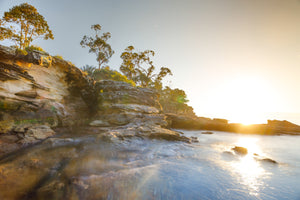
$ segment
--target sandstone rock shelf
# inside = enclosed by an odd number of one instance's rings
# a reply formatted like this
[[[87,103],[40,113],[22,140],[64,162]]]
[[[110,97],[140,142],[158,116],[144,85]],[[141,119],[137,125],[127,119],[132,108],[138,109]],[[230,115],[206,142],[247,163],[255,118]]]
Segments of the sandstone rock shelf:
[[[260,124],[246,125],[234,123],[228,123],[228,120],[222,119],[213,119],[202,117],[191,116],[174,114],[172,113],[166,113],[167,119],[170,128],[178,129],[191,130],[210,130],[230,132],[239,133],[253,134],[274,135],[300,135],[300,126],[297,125],[284,120],[285,121],[273,120],[268,120],[268,124]]]
[[[71,63],[56,57],[52,57],[48,53],[37,51],[32,51],[25,55],[16,53],[16,49],[0,45],[0,156],[26,146],[40,142],[49,137],[53,136],[62,129],[68,132],[81,127],[88,127],[86,130],[94,132],[103,130],[108,137],[112,138],[123,139],[126,137],[142,137],[190,142],[191,140],[181,135],[175,131],[170,130],[166,128],[168,124],[158,101],[158,96],[156,92],[149,89],[134,87],[127,83],[105,80],[96,83],[83,72]]]

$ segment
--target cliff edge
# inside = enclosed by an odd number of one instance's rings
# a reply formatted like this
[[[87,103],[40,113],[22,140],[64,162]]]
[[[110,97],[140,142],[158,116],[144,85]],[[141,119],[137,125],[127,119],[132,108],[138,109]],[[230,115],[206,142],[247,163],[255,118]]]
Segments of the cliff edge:
[[[0,156],[26,146],[40,142],[47,138],[66,131],[84,131],[88,134],[96,134],[101,133],[101,137],[105,137],[111,139],[121,139],[133,137],[144,137],[160,139],[175,140],[190,142],[190,139],[185,137],[174,131],[167,129],[167,123],[165,115],[162,112],[161,107],[158,101],[158,94],[154,91],[144,88],[134,87],[127,83],[105,80],[96,83],[83,72],[71,63],[57,57],[53,57],[46,52],[36,51],[31,51],[26,55],[17,53],[16,49],[0,45]]]

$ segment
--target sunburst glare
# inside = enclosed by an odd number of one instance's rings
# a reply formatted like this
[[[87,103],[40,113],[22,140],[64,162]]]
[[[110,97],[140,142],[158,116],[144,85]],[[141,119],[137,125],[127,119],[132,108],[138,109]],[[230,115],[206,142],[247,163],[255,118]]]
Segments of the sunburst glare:
[[[253,154],[260,154],[264,153],[261,150],[261,149],[257,143],[259,139],[255,138],[248,137],[244,137],[240,139],[236,142],[236,146],[240,146],[248,149],[248,154],[244,156],[241,156],[239,160],[231,163],[232,170],[235,172],[239,181],[240,182],[245,185],[249,188],[249,194],[257,196],[258,195],[261,188],[264,184],[263,180],[269,172],[265,171],[261,166],[259,162],[258,162],[254,159]]]

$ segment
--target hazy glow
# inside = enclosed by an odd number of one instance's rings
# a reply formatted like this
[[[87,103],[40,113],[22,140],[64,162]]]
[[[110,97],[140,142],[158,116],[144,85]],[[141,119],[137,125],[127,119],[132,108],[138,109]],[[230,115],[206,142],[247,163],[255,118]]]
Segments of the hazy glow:
[[[256,153],[261,154],[261,150],[259,146],[257,144],[258,139],[254,138],[240,138],[236,145],[244,147],[248,149],[248,154],[240,157],[239,161],[235,162],[232,162],[231,165],[233,172],[237,172],[237,177],[241,183],[249,187],[250,194],[253,195],[258,195],[260,188],[264,185],[263,178],[266,178],[267,173],[253,157],[253,153]]]
[[[257,145],[258,139],[256,138],[247,137],[243,137],[241,138],[237,141],[235,145],[238,146],[239,146],[247,148],[248,152],[248,155],[252,155],[250,157],[254,154],[253,153],[259,154],[261,155],[262,153],[261,148]]]
[[[233,170],[237,172],[238,174],[238,178],[241,183],[249,187],[250,194],[253,195],[257,195],[259,192],[260,187],[263,186],[263,182],[259,179],[267,172],[260,166],[260,164],[251,157],[250,156],[246,156],[241,158],[239,162],[233,162],[232,165]]]
[[[229,114],[233,115],[230,117],[232,121],[235,121],[246,124],[257,123],[262,123],[256,117],[260,110],[264,110],[269,103],[272,97],[266,94],[266,85],[262,80],[254,78],[247,77],[245,78],[240,78],[236,79],[229,83],[227,87],[228,89],[228,94],[232,99],[227,102],[228,106],[233,111]]]
[[[184,1],[180,0],[164,1],[155,0],[151,1],[97,0],[89,0],[85,2],[78,0],[66,1],[56,0],[46,1],[26,0],[30,4],[34,5],[45,17],[55,36],[53,41],[38,40],[35,44],[41,47],[53,55],[59,54],[79,67],[86,64],[97,65],[94,55],[88,53],[87,49],[81,48],[79,42],[84,35],[88,34],[91,25],[97,23],[102,24],[104,32],[108,31],[112,33],[111,44],[115,53],[108,64],[114,69],[119,69],[121,63],[120,54],[130,44],[140,50],[151,49],[156,52],[154,63],[158,68],[163,66],[169,67],[175,75],[164,82],[171,87],[185,90],[188,95],[189,103],[194,109],[197,115],[214,118],[227,118],[232,122],[255,123],[265,122],[269,119],[289,120],[300,125],[300,94],[299,90],[300,80],[300,11],[300,0],[261,0],[257,1],[249,0],[212,0]],[[14,5],[26,2],[23,0],[0,0],[0,16]],[[1,44],[11,45],[2,41]]]
[[[215,90],[213,92],[216,94],[223,96],[223,98],[219,100],[222,103],[215,103],[214,108],[216,112],[220,111],[226,113],[226,118],[230,119],[230,122],[248,124],[261,123],[265,123],[266,119],[262,115],[263,112],[268,112],[274,107],[275,107],[278,100],[276,92],[270,86],[264,79],[256,76],[238,76],[221,85]]]

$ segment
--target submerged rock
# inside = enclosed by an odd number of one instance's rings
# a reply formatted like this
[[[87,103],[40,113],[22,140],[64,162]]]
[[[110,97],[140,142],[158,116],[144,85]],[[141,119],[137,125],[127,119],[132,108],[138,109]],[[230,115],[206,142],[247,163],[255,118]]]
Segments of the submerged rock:
[[[202,131],[201,134],[213,134],[213,132],[211,131]]]
[[[259,161],[275,164],[278,164],[278,162],[272,159],[268,158],[264,158]]]
[[[245,155],[249,152],[248,151],[247,148],[238,146],[234,146],[236,147],[232,148],[233,151],[238,154]]]
[[[195,143],[199,143],[199,141],[197,137],[195,137],[191,136],[190,139],[191,137],[191,142]]]
[[[278,162],[270,158],[263,157],[255,153],[252,155],[254,155],[254,159],[261,162],[274,164],[278,164]]]

